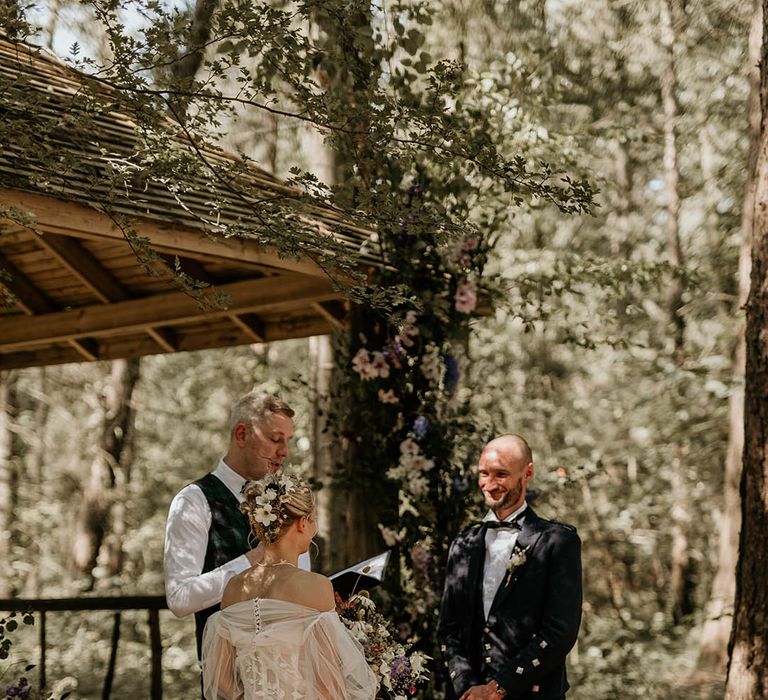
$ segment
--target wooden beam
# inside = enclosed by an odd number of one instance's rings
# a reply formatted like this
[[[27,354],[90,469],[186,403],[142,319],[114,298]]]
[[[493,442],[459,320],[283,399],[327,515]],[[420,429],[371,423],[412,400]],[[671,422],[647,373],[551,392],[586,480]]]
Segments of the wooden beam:
[[[83,361],[82,356],[72,348],[65,344],[61,344],[32,351],[23,351],[0,355],[0,371],[11,369],[38,366],[44,366]],[[251,344],[255,341],[251,335],[230,325],[231,331],[214,333],[201,329],[189,334],[178,333],[178,345],[175,352],[195,351]],[[265,342],[272,342],[292,338],[299,338],[330,333],[332,328],[325,319],[318,316],[275,322],[266,322],[264,330]],[[99,359],[104,360],[160,354],[164,353],[157,343],[147,336],[140,335],[121,338],[106,338],[99,345]]]
[[[346,328],[347,309],[344,303],[337,300],[326,302],[318,302],[313,304],[313,308],[335,328],[340,329]]]
[[[321,267],[308,258],[300,260],[282,258],[276,252],[251,239],[235,237],[226,239],[221,236],[207,235],[201,230],[137,217],[131,225],[137,234],[148,239],[149,243],[156,252],[184,256],[214,258],[236,264],[246,264],[250,263],[322,278],[326,276]],[[125,241],[124,234],[108,215],[88,206],[74,202],[30,192],[0,188],[0,203],[18,208],[34,217],[38,228],[42,231],[78,237]]]
[[[182,292],[174,292],[105,305],[95,305],[21,319],[13,318],[3,322],[3,332],[0,338],[0,351],[5,353],[34,348],[47,344],[88,337],[101,338],[119,336],[134,331],[141,332],[161,326],[190,323],[204,319],[221,318],[236,314],[276,313],[309,307],[312,303],[338,299],[339,295],[327,278],[283,277],[241,281],[217,287],[215,291],[225,294],[229,301],[228,308],[203,308],[197,300]]]
[[[55,307],[51,300],[36,287],[13,263],[0,252],[0,267],[6,274],[0,275],[0,285],[8,291],[15,299],[17,305],[25,314],[30,315],[48,313],[55,311]]]
[[[50,233],[35,236],[36,242],[49,252],[103,303],[107,303],[129,299],[129,294],[122,286],[80,242],[72,238]]]
[[[253,342],[260,343],[265,342],[265,327],[263,322],[254,314],[242,314],[244,315],[231,314],[229,317],[237,326],[252,338]]]

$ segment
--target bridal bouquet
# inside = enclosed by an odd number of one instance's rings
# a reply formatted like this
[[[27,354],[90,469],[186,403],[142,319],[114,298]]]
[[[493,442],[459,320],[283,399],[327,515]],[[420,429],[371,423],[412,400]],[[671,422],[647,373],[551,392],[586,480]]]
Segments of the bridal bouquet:
[[[409,646],[398,642],[390,630],[391,624],[377,611],[375,603],[362,591],[345,601],[337,594],[337,611],[342,621],[364,649],[366,658],[378,681],[380,692],[376,697],[385,700],[407,700],[407,697],[415,695],[419,686],[423,685],[429,678],[425,663],[431,658],[420,652],[409,653]]]

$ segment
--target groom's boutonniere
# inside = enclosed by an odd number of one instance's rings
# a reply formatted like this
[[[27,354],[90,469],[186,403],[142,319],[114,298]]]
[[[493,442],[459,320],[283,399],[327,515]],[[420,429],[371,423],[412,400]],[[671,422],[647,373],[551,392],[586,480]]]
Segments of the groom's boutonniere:
[[[516,543],[507,563],[507,575],[505,583],[505,588],[509,583],[512,576],[517,569],[526,563],[527,559],[527,553],[531,546],[529,545],[523,548]]]

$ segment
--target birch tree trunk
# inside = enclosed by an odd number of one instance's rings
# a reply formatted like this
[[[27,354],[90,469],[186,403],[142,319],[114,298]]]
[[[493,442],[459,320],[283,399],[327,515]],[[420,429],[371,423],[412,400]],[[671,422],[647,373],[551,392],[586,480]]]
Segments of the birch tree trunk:
[[[740,535],[733,625],[729,645],[729,660],[726,687],[726,700],[753,700],[768,697],[768,556],[768,46],[766,24],[768,17],[768,0],[762,0],[762,24],[763,30],[760,67],[761,125],[756,177],[754,224],[752,242],[751,285],[746,310],[745,441],[740,485],[742,524]]]
[[[673,0],[660,0],[660,20],[661,44],[664,51],[664,63],[661,76],[661,99],[663,111],[664,153],[663,160],[667,217],[667,249],[670,262],[677,267],[682,267],[685,263],[680,233],[680,195],[677,130],[679,111],[677,100],[676,56],[675,52],[678,41],[675,29]],[[671,524],[672,548],[671,597],[670,604],[672,617],[676,624],[685,616],[693,612],[693,601],[692,562],[690,557],[687,533],[690,517],[685,505],[688,501],[687,490],[680,461],[675,459],[672,476],[672,488],[676,496],[676,506],[672,513]],[[673,357],[678,365],[684,361],[685,321],[681,311],[683,304],[683,286],[678,276],[671,281],[669,300],[669,313],[673,325],[674,341]]]
[[[733,387],[729,400],[729,428],[724,480],[723,512],[718,524],[719,541],[717,569],[706,610],[706,621],[700,634],[701,644],[698,666],[703,669],[725,669],[728,657],[728,641],[733,620],[733,604],[741,518],[739,487],[744,446],[744,382],[746,346],[743,324],[740,325],[733,357]],[[751,245],[755,202],[755,172],[760,139],[760,71],[758,66],[762,31],[762,9],[756,2],[749,43],[750,91],[748,110],[749,145],[747,175],[742,214],[742,239],[739,261],[739,288],[738,309],[744,308],[749,293]]]

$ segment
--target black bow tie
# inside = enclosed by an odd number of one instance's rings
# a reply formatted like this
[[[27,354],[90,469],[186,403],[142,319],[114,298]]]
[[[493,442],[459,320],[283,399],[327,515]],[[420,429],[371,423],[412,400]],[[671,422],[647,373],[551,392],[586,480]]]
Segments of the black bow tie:
[[[517,518],[511,521],[493,521],[491,520],[481,521],[480,525],[485,530],[491,529],[506,528],[521,530],[522,528],[519,518]]]

